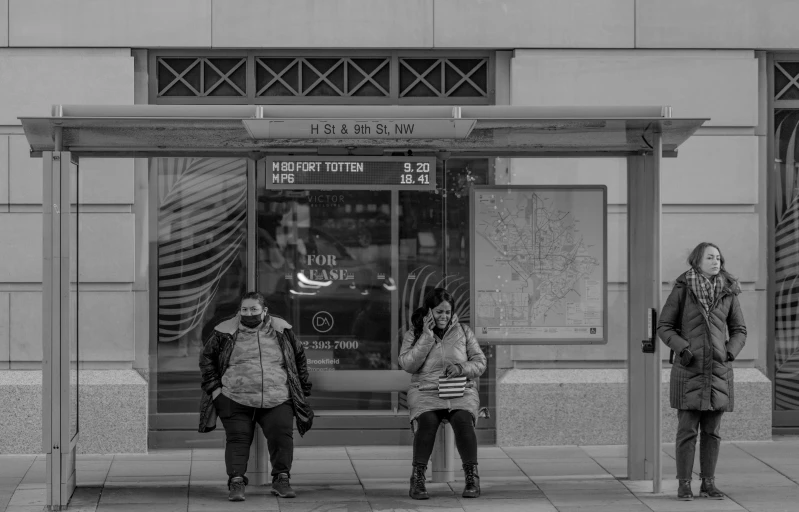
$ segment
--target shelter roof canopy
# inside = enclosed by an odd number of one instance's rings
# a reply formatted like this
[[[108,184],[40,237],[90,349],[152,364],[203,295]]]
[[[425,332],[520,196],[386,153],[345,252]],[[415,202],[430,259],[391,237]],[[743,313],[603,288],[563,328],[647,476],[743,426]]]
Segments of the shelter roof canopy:
[[[32,154],[59,149],[85,156],[141,157],[178,155],[229,156],[258,154],[386,154],[410,150],[417,154],[439,154],[444,152],[449,156],[535,156],[596,154],[611,156],[635,154],[651,151],[654,133],[661,133],[664,153],[673,152],[701,126],[706,119],[668,117],[669,107],[548,107],[502,106],[368,106],[262,105],[254,106],[144,105],[111,106],[99,105],[53,106],[53,117],[20,117]],[[330,121],[344,119],[369,122],[410,120],[431,126],[444,120],[467,125],[469,129],[454,136],[428,129],[429,135],[412,138],[403,137],[319,138],[254,138],[245,124],[279,121],[301,123],[308,120]]]

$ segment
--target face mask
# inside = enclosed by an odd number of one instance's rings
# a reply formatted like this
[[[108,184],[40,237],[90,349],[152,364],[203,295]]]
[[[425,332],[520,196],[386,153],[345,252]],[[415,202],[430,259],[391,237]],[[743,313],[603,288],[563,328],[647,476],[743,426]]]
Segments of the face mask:
[[[240,321],[243,326],[250,328],[254,328],[258,326],[262,321],[262,314],[256,315],[244,315],[240,316]]]

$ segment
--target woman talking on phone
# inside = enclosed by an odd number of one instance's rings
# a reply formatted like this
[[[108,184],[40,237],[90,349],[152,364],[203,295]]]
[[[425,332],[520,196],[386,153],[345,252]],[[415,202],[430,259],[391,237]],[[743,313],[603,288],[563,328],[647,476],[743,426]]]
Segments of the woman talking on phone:
[[[413,449],[413,466],[409,494],[412,499],[429,499],[425,484],[425,473],[433,448],[438,428],[442,421],[447,420],[453,428],[456,446],[462,461],[465,478],[465,486],[462,497],[475,498],[481,495],[477,467],[477,441],[475,427],[479,406],[479,396],[474,382],[485,370],[486,358],[479,346],[476,337],[469,327],[458,322],[453,297],[443,288],[436,288],[426,296],[423,307],[416,310],[412,317],[413,330],[409,330],[404,336],[399,359],[400,366],[412,376],[407,398],[414,438]]]

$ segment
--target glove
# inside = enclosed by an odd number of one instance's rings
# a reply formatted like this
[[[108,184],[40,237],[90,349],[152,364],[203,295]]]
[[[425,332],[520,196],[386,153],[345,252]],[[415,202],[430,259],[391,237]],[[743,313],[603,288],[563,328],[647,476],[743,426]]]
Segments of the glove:
[[[461,365],[456,363],[448,363],[444,370],[444,374],[446,378],[462,376],[463,370]]]
[[[689,366],[694,357],[691,351],[687,348],[684,348],[680,353],[680,361],[681,365],[686,367]]]
[[[730,362],[734,361],[735,359],[735,358],[731,352],[727,352],[727,361]]]

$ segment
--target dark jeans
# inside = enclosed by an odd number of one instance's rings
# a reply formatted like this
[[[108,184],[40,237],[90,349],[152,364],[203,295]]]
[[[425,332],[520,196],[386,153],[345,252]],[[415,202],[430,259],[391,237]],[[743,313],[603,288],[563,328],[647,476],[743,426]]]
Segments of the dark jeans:
[[[676,454],[677,480],[690,480],[692,476],[698,427],[701,427],[700,446],[700,478],[714,478],[716,465],[719,453],[721,439],[719,434],[721,419],[723,412],[713,411],[678,410],[678,425],[676,437]]]
[[[467,410],[456,410],[450,411],[442,409],[423,413],[417,417],[417,429],[415,433],[413,444],[413,464],[427,466],[434,447],[435,439],[439,426],[443,420],[447,419],[453,429],[455,443],[463,464],[477,464],[477,440],[472,416]]]
[[[272,408],[256,408],[242,405],[221,394],[213,401],[226,432],[225,459],[226,468],[229,479],[238,476],[245,476],[251,446],[255,432],[255,423],[259,424],[266,438],[272,468],[271,473],[274,477],[280,473],[290,473],[293,459],[293,409],[289,401]]]

